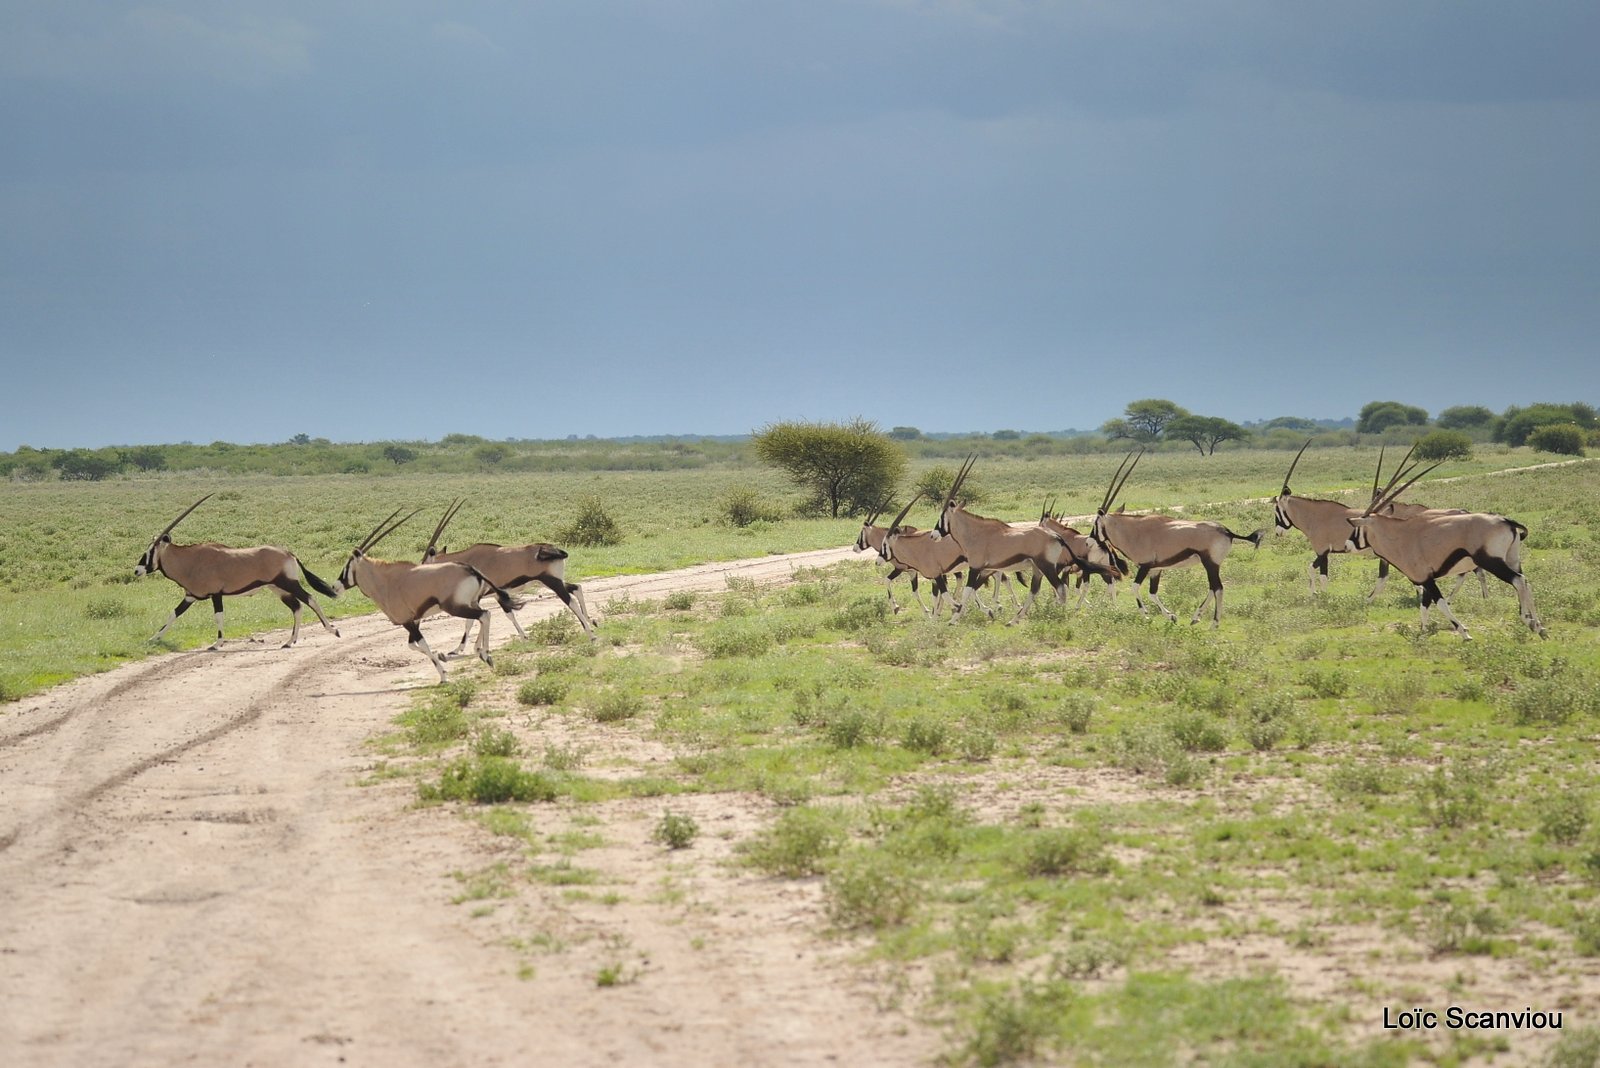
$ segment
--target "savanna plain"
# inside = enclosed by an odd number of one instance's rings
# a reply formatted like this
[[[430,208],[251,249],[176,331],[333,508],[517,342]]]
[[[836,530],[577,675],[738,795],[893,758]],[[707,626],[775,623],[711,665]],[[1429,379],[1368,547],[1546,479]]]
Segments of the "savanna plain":
[[[1025,620],[925,618],[901,580],[890,612],[880,564],[851,552],[859,521],[788,517],[789,488],[773,473],[734,459],[691,470],[154,478],[0,486],[0,1009],[15,1063],[214,1063],[220,1050],[254,1063],[662,1063],[1393,1065],[1590,1065],[1600,1056],[1600,840],[1595,772],[1600,702],[1600,464],[1489,446],[1418,483],[1410,499],[1513,516],[1530,528],[1523,562],[1549,639],[1523,628],[1510,587],[1469,581],[1450,602],[1475,639],[1420,628],[1414,589],[1398,575],[1370,605],[1376,562],[1335,556],[1326,592],[1308,589],[1306,540],[1290,531],[1228,556],[1221,628],[1188,625],[1205,587],[1199,570],[1169,571],[1161,588],[1175,625],[1095,586],[1081,609],[1042,598]],[[153,649],[145,643],[181,596],[166,579],[130,577],[151,536],[208,491],[177,539],[282,544],[330,580],[361,536],[396,507],[423,508],[377,555],[415,559],[448,501],[466,497],[447,542],[556,540],[586,497],[601,500],[625,535],[620,546],[572,549],[567,578],[583,582],[601,630],[591,641],[548,594],[525,607],[526,642],[495,612],[495,666],[457,659],[446,685],[356,590],[327,603],[345,636],[308,625],[297,648],[279,651],[288,612],[270,596],[228,601],[228,643],[213,653],[209,606],[198,605]],[[1128,508],[1179,509],[1244,532],[1267,526],[1291,452],[1151,453],[1127,488]],[[979,457],[975,512],[1030,521],[1047,497],[1071,517],[1098,506],[1115,457]],[[1293,480],[1309,496],[1366,495],[1376,449],[1309,450]],[[1445,1026],[1450,1009],[1561,1014],[1561,1028]],[[1435,1029],[1385,1027],[1416,1008],[1440,1013]],[[724,504],[737,495],[766,517],[731,525]],[[425,625],[435,648],[454,648],[459,622]]]

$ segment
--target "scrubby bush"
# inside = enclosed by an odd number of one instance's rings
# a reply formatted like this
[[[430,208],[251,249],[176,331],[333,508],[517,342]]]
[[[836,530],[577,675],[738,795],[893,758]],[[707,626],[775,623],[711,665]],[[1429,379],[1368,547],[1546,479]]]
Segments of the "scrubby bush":
[[[912,488],[929,501],[942,503],[955,479],[957,472],[946,466],[941,465],[928,469]],[[962,486],[961,501],[968,506],[984,502],[985,494],[980,485],[969,476]]]
[[[942,721],[930,716],[919,715],[909,721],[902,736],[902,744],[908,749],[933,755],[941,753],[947,745],[948,733],[946,726]]]
[[[513,732],[505,728],[490,726],[479,730],[473,741],[473,751],[477,756],[514,757],[521,752],[521,743]]]
[[[736,528],[746,528],[757,522],[776,522],[782,518],[781,510],[765,501],[755,490],[742,486],[726,493],[719,503],[718,510],[723,521]]]
[[[774,638],[770,629],[758,621],[736,620],[718,623],[707,629],[696,641],[704,655],[713,658],[724,658],[748,656],[760,656],[770,651],[774,643]]]
[[[1080,692],[1070,694],[1063,699],[1060,715],[1062,721],[1072,733],[1087,733],[1097,702],[1093,695]]]
[[[1037,877],[1056,876],[1072,874],[1102,874],[1110,869],[1111,861],[1102,844],[1085,831],[1077,829],[1047,828],[1028,835],[1021,846],[1018,865],[1025,874]]]
[[[845,822],[842,814],[837,811],[806,806],[787,810],[770,826],[742,845],[740,850],[748,864],[770,875],[792,878],[820,874],[830,859],[842,849],[846,837]]]
[[[905,923],[910,917],[921,895],[917,881],[893,855],[862,851],[847,856],[830,871],[825,886],[825,899],[828,916],[836,926],[846,929],[868,928],[878,930]]]
[[[420,791],[424,800],[462,801],[480,804],[545,801],[553,800],[558,792],[554,781],[544,774],[523,769],[516,761],[499,756],[487,756],[474,759],[461,758],[446,766],[436,784],[424,784]]]
[[[613,723],[633,718],[643,711],[645,704],[643,697],[637,693],[621,690],[612,690],[603,695],[595,704],[591,712],[592,717],[599,723]]]
[[[1574,845],[1583,835],[1590,823],[1590,811],[1588,799],[1580,794],[1564,791],[1547,795],[1536,802],[1535,808],[1540,831],[1549,840],[1564,845]]]
[[[621,527],[609,513],[599,497],[591,495],[580,500],[577,515],[570,525],[558,532],[560,542],[586,547],[621,545],[624,539]]]
[[[1572,424],[1556,424],[1538,427],[1529,433],[1526,440],[1528,445],[1538,451],[1567,455],[1584,456],[1585,434],[1580,428]]]
[[[567,685],[563,680],[541,676],[520,684],[516,694],[518,702],[524,706],[545,706],[559,703],[567,694]]]
[[[652,832],[652,840],[672,850],[677,850],[689,847],[700,832],[698,824],[692,817],[667,810]]]
[[[108,620],[120,618],[126,615],[128,611],[126,604],[120,599],[113,597],[105,597],[89,600],[84,607],[84,613],[87,618],[97,620]]]
[[[1462,431],[1444,429],[1434,431],[1421,438],[1416,444],[1414,456],[1419,460],[1438,461],[1457,459],[1464,460],[1471,458],[1473,442],[1469,435]]]

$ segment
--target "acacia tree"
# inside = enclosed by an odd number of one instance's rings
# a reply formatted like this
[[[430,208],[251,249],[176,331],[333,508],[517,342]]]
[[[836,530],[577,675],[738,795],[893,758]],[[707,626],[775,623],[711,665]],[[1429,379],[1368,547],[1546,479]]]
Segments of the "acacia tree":
[[[1149,442],[1160,440],[1169,423],[1180,417],[1189,415],[1188,411],[1170,400],[1152,398],[1137,400],[1128,404],[1122,418],[1108,421],[1100,429],[1112,439],[1129,438]]]
[[[752,439],[758,459],[784,470],[794,484],[808,494],[807,507],[834,515],[870,512],[892,492],[906,468],[904,451],[872,422],[859,417],[846,424],[797,422],[770,423],[755,433]]]
[[[1168,439],[1189,440],[1202,455],[1214,455],[1217,444],[1230,440],[1246,440],[1249,436],[1249,431],[1237,424],[1222,418],[1186,414],[1172,419],[1166,426],[1164,432]]]

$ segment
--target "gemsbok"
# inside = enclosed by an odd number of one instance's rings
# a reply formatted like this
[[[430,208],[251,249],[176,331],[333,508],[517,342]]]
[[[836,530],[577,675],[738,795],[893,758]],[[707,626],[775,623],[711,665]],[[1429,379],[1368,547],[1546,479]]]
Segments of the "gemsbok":
[[[1148,575],[1150,601],[1173,622],[1177,617],[1162,603],[1157,592],[1163,570],[1198,562],[1205,571],[1209,588],[1190,623],[1198,623],[1208,602],[1212,605],[1212,627],[1219,626],[1223,589],[1219,569],[1235,541],[1246,541],[1258,548],[1266,529],[1259,528],[1249,535],[1239,535],[1216,521],[1180,519],[1161,515],[1127,515],[1120,505],[1115,513],[1110,510],[1144,452],[1130,453],[1118,468],[1094,520],[1091,536],[1111,553],[1126,559],[1135,569],[1132,582],[1140,615],[1148,615],[1139,588]]]
[[[1504,516],[1482,513],[1424,514],[1405,519],[1383,513],[1384,508],[1438,463],[1414,475],[1398,489],[1387,489],[1364,512],[1348,521],[1353,529],[1351,544],[1355,550],[1369,550],[1395,567],[1419,588],[1421,625],[1426,630],[1430,606],[1438,605],[1454,631],[1467,641],[1472,637],[1456,617],[1436,584],[1441,577],[1460,573],[1466,564],[1478,568],[1511,585],[1518,595],[1520,620],[1543,639],[1547,630],[1537,616],[1531,591],[1522,571],[1520,553],[1528,531],[1523,524]]]
[[[223,597],[271,587],[293,615],[292,633],[283,648],[293,646],[299,638],[301,606],[309,606],[326,629],[339,637],[339,631],[328,620],[317,602],[302,584],[302,580],[319,593],[335,598],[338,591],[304,567],[293,553],[276,547],[229,548],[216,543],[174,544],[170,532],[212,494],[208,494],[183,511],[156,536],[135,567],[136,578],[157,570],[181,586],[185,595],[164,625],[148,640],[155,643],[196,600],[211,598],[218,638],[209,648],[218,649],[223,641]]]
[[[913,596],[926,615],[931,612],[920,596],[919,583],[922,573],[914,568],[908,567],[890,558],[883,548],[889,528],[876,524],[888,500],[882,504],[864,519],[853,550],[857,552],[874,551],[891,567],[886,577],[886,590],[891,610],[898,614],[902,609],[893,596],[893,584],[900,575],[910,572],[910,583]],[[945,584],[935,578],[934,587],[934,612],[945,595]],[[910,526],[901,526],[900,533],[908,535],[917,533],[917,528]]]
[[[535,580],[546,586],[560,598],[592,640],[596,638],[595,627],[588,614],[582,586],[565,582],[564,571],[568,553],[554,544],[538,543],[516,546],[505,546],[493,543],[479,543],[452,553],[438,548],[438,540],[465,501],[454,501],[436,526],[423,555],[423,563],[462,563],[474,567],[500,590],[515,590]],[[466,648],[472,625],[469,619],[459,646],[446,659],[461,655]],[[527,636],[514,613],[506,612],[519,638],[526,640]]]
[[[1454,515],[1468,514],[1463,509],[1441,509],[1415,503],[1391,500],[1380,510],[1383,514],[1405,519],[1421,516]],[[1452,572],[1458,579],[1448,596],[1453,597],[1458,593],[1470,574],[1476,574],[1479,581],[1480,594],[1486,600],[1488,596],[1487,575],[1485,571],[1465,561]],[[1383,490],[1379,490],[1384,451],[1381,447],[1374,477],[1371,500],[1376,501],[1397,482],[1415,448],[1414,444],[1396,468],[1395,474]],[[1380,558],[1379,579],[1374,589],[1367,599],[1369,603],[1375,600],[1386,583],[1389,569],[1388,564]]]
[[[420,622],[434,607],[459,618],[478,621],[480,627],[476,645],[477,656],[492,667],[493,662],[489,652],[489,620],[491,613],[480,605],[481,598],[493,594],[504,612],[510,613],[521,604],[470,565],[455,562],[424,564],[370,559],[366,554],[397,528],[415,515],[416,511],[393,523],[398,509],[371,531],[351,553],[334,587],[341,589],[357,587],[394,623],[405,628],[411,647],[427,657],[439,673],[441,683],[447,680],[443,657],[431,649],[420,631]]]
[[[1299,496],[1291,493],[1290,480],[1304,451],[1311,442],[1309,438],[1297,453],[1286,474],[1279,494],[1274,500],[1274,530],[1280,533],[1296,528],[1305,536],[1315,554],[1308,566],[1308,583],[1312,594],[1326,590],[1329,580],[1329,555],[1360,552],[1350,547],[1349,519],[1361,514],[1360,510],[1337,501]],[[1375,600],[1387,581],[1390,566],[1380,558],[1378,562],[1378,581],[1366,600]],[[1373,500],[1381,494],[1377,484],[1383,462],[1381,451],[1377,471],[1374,478]],[[1394,504],[1395,508],[1422,508],[1418,506]]]
[[[1098,575],[1107,585],[1110,598],[1114,601],[1117,593],[1116,581],[1126,575],[1126,562],[1118,558],[1090,536],[1065,523],[1064,515],[1052,514],[1052,506],[1047,504],[1039,524],[1067,545],[1074,560],[1070,571],[1076,572],[1076,580],[1080,593],[1076,607],[1081,608],[1087,600],[1089,579]],[[1061,601],[1065,601],[1065,585],[1059,592]]]
[[[923,495],[920,491],[909,501],[896,518],[885,530],[878,547],[880,557],[892,566],[891,576],[905,572],[912,574],[913,592],[926,615],[937,616],[943,602],[951,600],[948,589],[949,578],[966,560],[959,547],[952,540],[935,538],[933,532],[902,524],[905,515]],[[930,580],[933,593],[933,605],[931,611],[916,593],[916,583],[919,577]]]
[[[976,459],[970,455],[956,476],[943,503],[934,531],[936,537],[953,539],[966,559],[969,573],[951,621],[959,619],[976,590],[989,576],[1031,566],[1059,594],[1063,587],[1063,574],[1073,565],[1084,566],[1064,539],[1039,526],[1019,529],[1001,520],[979,516],[969,512],[957,501],[957,496]],[[1036,598],[1038,586],[1036,581],[1027,600],[1009,622],[1013,625],[1024,617]]]

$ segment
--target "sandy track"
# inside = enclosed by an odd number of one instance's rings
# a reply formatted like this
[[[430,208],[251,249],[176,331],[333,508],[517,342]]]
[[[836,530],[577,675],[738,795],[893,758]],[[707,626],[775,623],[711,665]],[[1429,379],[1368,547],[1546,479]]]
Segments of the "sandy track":
[[[313,628],[292,651],[267,643],[231,642],[218,652],[177,653],[131,664],[13,705],[0,718],[0,1050],[7,1065],[562,1064],[907,1064],[925,1062],[936,1049],[930,1035],[879,1009],[839,961],[767,905],[722,909],[698,928],[711,951],[676,957],[663,944],[680,936],[636,917],[633,943],[656,957],[640,979],[616,990],[597,990],[591,976],[518,981],[506,954],[448,902],[460,888],[448,873],[484,863],[482,836],[447,811],[413,809],[414,786],[400,782],[359,785],[373,758],[363,747],[435,674],[387,621],[372,616],[341,621],[342,640]],[[851,556],[843,549],[701,566],[667,574],[587,582],[592,606],[625,592],[637,600],[681,589],[721,590],[730,574],[767,582]],[[428,625],[435,646],[454,647],[460,624],[443,619]],[[532,620],[560,606],[546,597],[523,611]],[[496,641],[510,631],[496,612]]]

